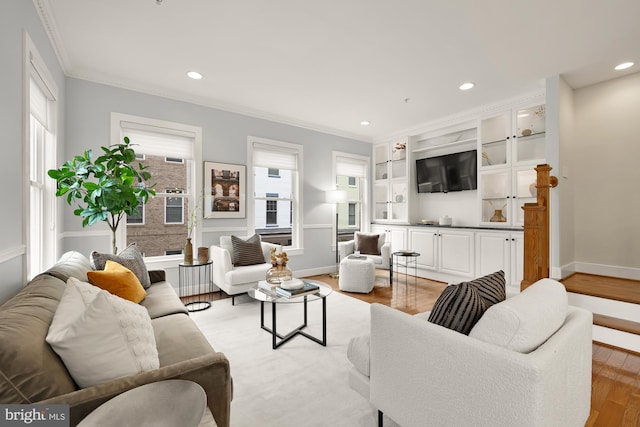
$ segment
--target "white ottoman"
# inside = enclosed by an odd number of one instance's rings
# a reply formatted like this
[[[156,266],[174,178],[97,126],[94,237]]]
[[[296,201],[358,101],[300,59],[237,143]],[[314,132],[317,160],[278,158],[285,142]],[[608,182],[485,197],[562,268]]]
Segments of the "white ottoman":
[[[373,289],[375,280],[375,270],[374,261],[366,257],[358,258],[349,256],[341,260],[339,271],[339,289],[344,291],[351,292],[368,293]]]

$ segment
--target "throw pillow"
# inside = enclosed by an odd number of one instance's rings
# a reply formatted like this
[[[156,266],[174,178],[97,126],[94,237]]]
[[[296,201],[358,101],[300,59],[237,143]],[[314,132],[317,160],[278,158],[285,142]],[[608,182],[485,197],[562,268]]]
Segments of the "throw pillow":
[[[146,309],[139,305],[115,296],[103,290],[99,290],[92,301],[85,308],[83,299],[77,296],[83,293],[77,289],[69,292],[65,289],[62,299],[70,297],[75,299],[76,312],[70,322],[55,322],[58,317],[70,319],[68,311],[69,305],[61,303],[56,311],[52,324],[46,337],[46,341],[62,360],[74,381],[83,388],[158,368],[159,360],[151,320]],[[92,285],[83,283],[79,288]],[[71,282],[67,287],[75,287]]]
[[[244,240],[235,236],[231,236],[231,239],[233,247],[233,254],[232,263],[236,266],[245,266],[265,263],[264,255],[262,251],[260,236],[256,234],[248,239]]]
[[[140,303],[146,297],[147,293],[136,276],[132,271],[120,264],[107,259],[104,271],[90,271],[86,273],[90,283],[115,295],[135,303]]]
[[[475,324],[482,316],[485,310],[485,304],[482,298],[476,289],[467,282],[463,282],[456,285],[450,285],[446,287],[436,301],[429,317],[428,321],[464,334],[467,336]]]
[[[102,290],[98,287],[82,281],[74,277],[70,277],[65,288],[49,328],[49,333],[58,333],[65,330],[76,321],[79,316],[83,313],[86,308],[95,298],[97,294]]]
[[[151,284],[148,272],[142,255],[134,242],[130,245],[117,255],[107,254],[101,253],[94,251],[91,254],[91,262],[94,270],[104,270],[105,266],[107,260],[112,260],[124,266],[133,272],[145,289],[149,288]]]
[[[494,273],[473,280],[468,283],[476,289],[483,300],[484,300],[486,309],[497,303],[506,300],[506,284],[504,272],[501,270]]]
[[[378,245],[379,235],[374,233],[373,234],[365,233],[355,233],[354,237],[355,243],[355,250],[360,252],[361,254],[380,255],[379,247]]]

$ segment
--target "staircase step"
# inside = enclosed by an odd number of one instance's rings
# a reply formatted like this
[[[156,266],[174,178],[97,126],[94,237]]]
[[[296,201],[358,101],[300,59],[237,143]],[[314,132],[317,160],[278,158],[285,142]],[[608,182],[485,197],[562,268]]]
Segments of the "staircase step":
[[[633,334],[640,335],[640,323],[605,315],[594,313],[593,316],[593,321],[594,325],[605,327]]]
[[[603,298],[635,304],[640,304],[640,281],[628,279],[615,278],[582,273],[578,273],[561,280],[569,292]]]

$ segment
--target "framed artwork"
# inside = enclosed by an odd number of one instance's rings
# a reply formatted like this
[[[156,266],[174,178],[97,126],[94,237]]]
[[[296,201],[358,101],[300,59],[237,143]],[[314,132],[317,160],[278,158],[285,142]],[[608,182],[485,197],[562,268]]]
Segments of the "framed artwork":
[[[204,207],[203,214],[205,218],[245,218],[245,194],[246,166],[241,165],[211,162],[204,162]]]

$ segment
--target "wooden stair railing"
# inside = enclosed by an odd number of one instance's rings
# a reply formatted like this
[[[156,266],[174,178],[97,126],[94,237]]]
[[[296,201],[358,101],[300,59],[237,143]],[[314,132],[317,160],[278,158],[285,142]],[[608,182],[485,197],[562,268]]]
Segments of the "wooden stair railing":
[[[537,165],[535,169],[537,173],[537,203],[524,203],[524,268],[523,279],[521,283],[521,290],[523,290],[541,278],[549,277],[549,198],[550,188],[557,187],[558,181],[556,177],[550,175],[551,167],[547,164]]]

